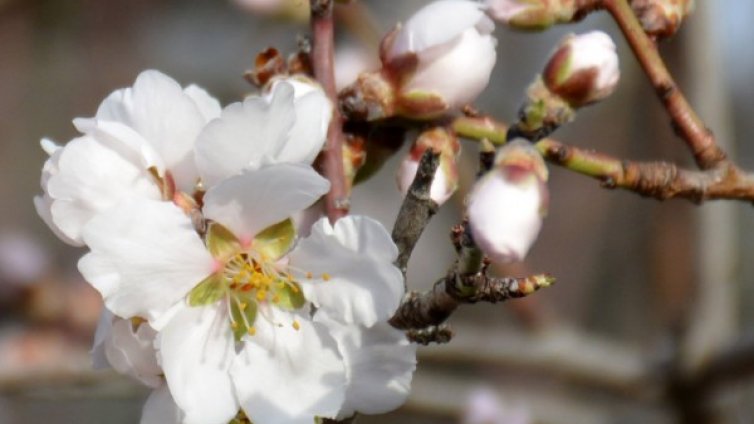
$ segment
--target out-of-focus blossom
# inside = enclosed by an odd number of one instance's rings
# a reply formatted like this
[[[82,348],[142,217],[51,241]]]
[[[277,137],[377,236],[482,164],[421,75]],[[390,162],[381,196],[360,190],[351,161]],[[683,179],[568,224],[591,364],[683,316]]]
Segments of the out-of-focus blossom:
[[[545,84],[551,91],[567,101],[572,107],[577,108],[603,99],[611,95],[617,86],[620,76],[619,63],[616,47],[609,35],[601,31],[593,31],[579,35],[568,35],[560,44],[549,60],[543,73],[543,79]]]
[[[695,5],[695,0],[631,0],[631,6],[637,16],[641,22],[644,29],[648,34],[657,37],[668,37],[674,34],[678,30],[684,18],[693,12]]]
[[[458,187],[458,172],[456,160],[460,152],[460,144],[456,136],[442,127],[436,127],[421,134],[416,141],[407,155],[402,161],[397,174],[397,183],[400,191],[405,197],[416,175],[421,158],[428,148],[440,154],[440,162],[430,189],[430,197],[440,206],[451,197]]]
[[[335,62],[334,67],[336,88],[338,91],[355,82],[360,74],[375,68],[379,65],[376,55],[371,55],[367,49],[351,46],[346,46],[335,51]]]
[[[556,23],[570,22],[574,17],[576,11],[575,2],[572,0],[485,0],[485,4],[489,15],[496,20],[502,23],[521,29],[544,29]]]
[[[548,174],[547,169],[539,153],[526,140],[518,139],[509,143],[498,151],[494,168],[476,182],[468,199],[467,211],[474,241],[493,261],[506,262],[523,260],[539,233],[548,204],[548,194],[546,183]]]
[[[416,119],[429,119],[457,109],[475,99],[487,85],[496,59],[496,39],[491,35],[495,24],[485,15],[481,3],[468,0],[440,0],[431,3],[418,11],[404,24],[400,25],[383,39],[381,49],[382,71],[361,74],[356,83],[344,90],[341,96],[341,106],[349,116],[372,120],[398,115]]]
[[[465,424],[531,424],[532,421],[528,412],[523,407],[510,407],[504,403],[496,393],[490,389],[484,388],[479,388],[469,394],[462,423]]]
[[[21,233],[5,233],[0,236],[0,284],[6,283],[23,286],[36,282],[48,269],[50,262],[47,251],[35,240],[28,235]]]

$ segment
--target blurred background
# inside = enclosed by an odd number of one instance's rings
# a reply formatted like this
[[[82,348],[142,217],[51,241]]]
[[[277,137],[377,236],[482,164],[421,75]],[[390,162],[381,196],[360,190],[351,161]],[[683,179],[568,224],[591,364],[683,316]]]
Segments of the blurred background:
[[[754,210],[746,203],[718,202],[697,206],[683,200],[662,203],[625,192],[604,190],[594,181],[558,168],[551,168],[551,207],[541,235],[525,262],[495,270],[505,276],[549,272],[558,278],[558,284],[525,300],[462,307],[450,320],[457,336],[448,344],[421,348],[412,396],[403,408],[387,416],[361,418],[358,422],[457,423],[470,411],[489,414],[488,424],[672,423],[693,421],[695,402],[716,413],[713,422],[754,423],[754,380],[737,371],[754,367],[754,303]],[[0,423],[137,423],[147,391],[125,377],[91,370],[88,352],[101,306],[99,295],[82,281],[75,266],[82,251],[59,242],[34,212],[32,197],[39,192],[39,173],[46,156],[37,144],[42,136],[64,143],[77,135],[70,121],[75,117],[93,115],[100,101],[114,89],[131,85],[141,69],[159,69],[184,84],[197,83],[227,104],[254,90],[241,77],[259,51],[271,45],[286,53],[295,50],[297,35],[307,33],[306,23],[280,22],[251,15],[229,1],[169,0],[0,0]],[[498,27],[498,60],[489,87],[475,106],[507,122],[514,119],[527,84],[542,67],[552,47],[565,33],[601,29],[613,35],[621,54],[622,82],[612,98],[580,112],[577,121],[554,134],[562,141],[629,159],[662,159],[693,167],[685,145],[673,135],[669,120],[611,19],[596,13],[577,25],[558,26],[542,33],[521,33]],[[675,37],[660,48],[692,104],[738,164],[754,170],[754,94],[753,1],[702,1]],[[448,229],[460,219],[460,207],[475,171],[476,144],[464,142],[463,187],[430,224],[409,265],[409,287],[424,290],[445,273],[453,258]],[[344,68],[373,52],[377,41],[369,26],[381,34],[422,6],[425,0],[364,1],[341,7],[338,48],[353,54],[338,59]],[[356,188],[352,201],[354,213],[370,213],[390,228],[402,201],[393,181],[401,152],[374,178]],[[684,385],[688,375],[738,361],[745,365],[700,394]]]

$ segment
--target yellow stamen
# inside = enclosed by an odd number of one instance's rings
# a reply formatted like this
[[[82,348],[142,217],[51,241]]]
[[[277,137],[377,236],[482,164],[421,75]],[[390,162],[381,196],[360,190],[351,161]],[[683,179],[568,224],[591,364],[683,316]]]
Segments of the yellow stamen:
[[[248,305],[246,303],[242,302],[240,303],[239,304],[239,308],[242,312],[243,311],[247,308]]]
[[[251,326],[252,327],[249,327],[247,331],[249,335],[254,336],[256,334],[256,330],[255,327]]]
[[[294,320],[292,324],[292,327],[296,330],[298,331],[300,329],[300,325],[298,321]]]
[[[327,273],[323,273],[322,275],[322,279],[325,281],[329,281],[331,278],[331,276]]]
[[[238,323],[234,321],[232,321],[231,323],[231,327],[234,331],[235,330],[238,328]]]

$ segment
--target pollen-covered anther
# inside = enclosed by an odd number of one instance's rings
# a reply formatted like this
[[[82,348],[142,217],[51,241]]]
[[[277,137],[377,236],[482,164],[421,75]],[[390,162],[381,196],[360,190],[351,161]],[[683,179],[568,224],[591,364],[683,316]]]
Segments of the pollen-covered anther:
[[[292,327],[297,331],[300,329],[300,325],[298,321],[294,320],[292,323]]]
[[[322,279],[325,281],[329,281],[331,278],[330,274],[326,273],[323,273],[322,275]]]
[[[255,327],[251,326],[250,326],[247,331],[250,336],[254,336],[256,334],[256,330]]]

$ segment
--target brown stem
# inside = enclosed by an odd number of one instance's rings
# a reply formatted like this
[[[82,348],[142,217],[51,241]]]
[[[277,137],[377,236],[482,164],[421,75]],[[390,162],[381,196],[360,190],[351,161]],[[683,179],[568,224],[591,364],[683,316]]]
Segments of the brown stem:
[[[507,300],[526,296],[544,287],[548,287],[554,282],[554,278],[543,274],[519,278],[510,277],[500,278],[489,277],[483,272],[467,275],[453,271],[445,277],[437,281],[432,290],[423,293],[409,292],[402,302],[398,310],[389,323],[398,329],[419,329],[442,324],[455,310],[461,303],[471,303],[484,302],[495,303]]]
[[[406,332],[406,335],[409,341],[426,346],[433,343],[438,344],[445,344],[450,342],[454,335],[454,333],[448,324],[442,324],[437,326],[432,326],[421,329],[411,329]]]
[[[603,6],[612,16],[620,28],[666,109],[679,136],[683,138],[690,149],[699,168],[704,170],[713,168],[726,162],[726,154],[717,144],[715,137],[695,112],[674,81],[658,51],[655,41],[646,34],[637,18],[633,12],[627,0],[603,0]]]
[[[334,73],[334,35],[333,0],[311,0],[312,49],[311,56],[314,75],[323,87],[333,106],[333,116],[328,129],[326,144],[318,160],[318,167],[320,171],[331,183],[331,188],[325,197],[325,206],[327,215],[332,223],[347,214],[349,209],[349,202],[343,162],[343,154],[342,149],[344,137],[342,131],[342,118],[337,107],[337,96]]]
[[[399,250],[399,255],[395,263],[404,275],[404,282],[410,256],[425,227],[438,208],[437,203],[430,198],[430,190],[435,173],[439,165],[439,153],[435,153],[432,149],[426,149],[419,163],[416,175],[405,197],[395,222],[392,233],[392,238]]]

